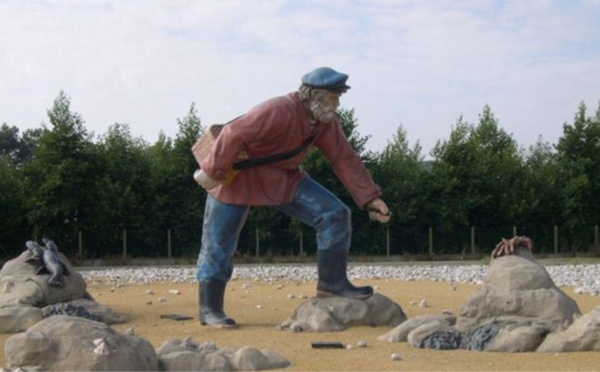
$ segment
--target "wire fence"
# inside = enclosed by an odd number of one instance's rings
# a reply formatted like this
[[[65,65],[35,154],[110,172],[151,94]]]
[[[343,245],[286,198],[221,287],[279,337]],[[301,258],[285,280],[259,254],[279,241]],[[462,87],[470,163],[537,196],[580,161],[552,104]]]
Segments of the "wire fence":
[[[349,253],[354,256],[412,256],[422,258],[440,258],[454,256],[477,258],[487,256],[501,239],[519,235],[528,236],[534,243],[534,252],[538,255],[577,255],[600,256],[600,241],[598,225],[589,225],[568,231],[560,226],[494,226],[490,227],[466,226],[459,229],[446,230],[442,228],[431,227],[420,229],[382,227],[370,232],[367,242],[353,242]],[[80,259],[126,258],[195,258],[200,250],[201,231],[189,232],[179,232],[175,230],[135,231],[126,229],[115,231],[102,231],[87,229],[64,234],[54,239],[61,251],[68,257]],[[302,257],[316,254],[317,246],[315,233],[309,230],[293,233],[288,230],[279,230],[269,231],[256,227],[243,229],[239,240],[237,255],[245,257]],[[20,243],[10,245],[0,240],[0,257],[4,256],[4,260],[15,257],[23,250],[25,241],[36,238],[24,232],[16,236],[21,239]]]

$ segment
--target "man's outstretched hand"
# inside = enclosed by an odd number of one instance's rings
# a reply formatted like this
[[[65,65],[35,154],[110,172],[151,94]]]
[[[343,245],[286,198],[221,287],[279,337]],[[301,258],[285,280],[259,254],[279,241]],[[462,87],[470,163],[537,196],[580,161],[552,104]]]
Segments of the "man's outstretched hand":
[[[369,213],[369,216],[371,220],[377,221],[381,223],[386,223],[390,220],[391,216],[391,212],[387,206],[384,201],[379,198],[377,198],[367,204],[366,208]]]
[[[516,247],[520,246],[528,249],[530,253],[533,253],[533,242],[528,237],[522,236],[517,236],[510,239],[505,239],[503,238],[501,242],[497,244],[495,248],[492,253],[492,258],[494,259],[502,256],[515,254],[513,253]]]

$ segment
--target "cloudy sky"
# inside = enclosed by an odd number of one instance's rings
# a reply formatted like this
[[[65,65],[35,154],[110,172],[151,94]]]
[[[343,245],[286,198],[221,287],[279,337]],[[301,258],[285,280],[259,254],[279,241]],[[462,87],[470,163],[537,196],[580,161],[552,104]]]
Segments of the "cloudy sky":
[[[82,115],[89,131],[101,136],[114,122],[130,124],[133,135],[154,143],[161,131],[173,138],[177,131],[176,119],[184,117],[193,101],[204,125],[223,122],[240,115],[263,100],[296,90],[303,74],[319,66],[329,66],[350,75],[351,90],[342,98],[342,106],[355,109],[361,135],[372,135],[368,148],[380,152],[402,124],[412,145],[419,141],[426,155],[438,140],[447,138],[459,116],[474,124],[485,103],[490,105],[502,127],[524,146],[530,146],[540,137],[554,144],[562,133],[562,123],[571,122],[580,102],[586,102],[590,116],[597,110],[600,97],[600,0],[527,1],[443,0],[300,1],[296,0],[0,0],[0,121],[26,130],[48,122],[46,112],[62,88],[71,99],[72,109]]]

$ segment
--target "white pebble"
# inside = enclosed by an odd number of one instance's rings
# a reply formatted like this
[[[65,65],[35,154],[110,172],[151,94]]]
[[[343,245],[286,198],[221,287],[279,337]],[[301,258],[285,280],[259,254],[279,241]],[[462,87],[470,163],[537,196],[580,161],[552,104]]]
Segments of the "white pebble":
[[[425,308],[429,306],[427,301],[428,300],[424,299],[419,302],[418,306],[422,308]]]
[[[287,297],[287,299],[293,299],[296,297],[292,294],[288,294]]]
[[[257,309],[261,309],[262,307],[262,305],[256,305],[256,306]]]
[[[452,315],[453,313],[452,311],[448,309],[444,309],[442,312],[442,314],[447,315]]]
[[[103,356],[109,355],[111,354],[110,350],[108,346],[105,342],[103,342],[97,346],[94,350],[94,353],[98,355],[105,355]]]
[[[416,306],[417,304],[417,302],[415,301],[410,301],[409,305],[410,304],[412,306]]]
[[[155,293],[151,290],[147,290],[145,293],[148,295],[152,295]]]
[[[128,328],[125,333],[128,335],[135,335],[135,332],[133,328]]]
[[[399,266],[369,265],[354,265],[348,268],[348,274],[352,280],[365,280],[390,279],[410,282],[417,281],[429,281],[446,282],[453,289],[461,284],[482,284],[489,266],[481,264],[473,265],[445,265],[403,265]],[[91,283],[108,283],[109,287],[117,287],[130,284],[144,284],[160,282],[171,283],[197,283],[195,267],[184,268],[178,267],[139,267],[128,267],[96,270],[87,270],[81,272],[85,280]],[[304,283],[317,280],[318,276],[316,266],[290,265],[259,266],[237,267],[231,280],[253,282],[260,280],[270,284],[278,285],[279,290],[283,288],[283,284],[278,284],[281,278],[286,278],[291,284]],[[581,292],[596,295],[600,294],[600,264],[570,264],[566,265],[550,265],[545,267],[552,279],[558,287],[566,286],[574,288],[579,288]],[[102,293],[96,295],[101,298]]]
[[[391,355],[391,360],[395,361],[399,361],[403,359],[398,354],[394,353],[392,354]]]
[[[353,345],[349,344],[346,346],[347,351],[348,350],[352,350],[354,348]]]
[[[168,291],[170,294],[179,295],[182,293],[178,290],[172,289]]]
[[[251,285],[247,283],[243,283],[241,288],[244,290],[248,289],[248,287],[249,289]]]
[[[307,295],[303,293],[303,294],[300,295],[300,298],[302,299],[306,299],[309,297]]]
[[[160,297],[158,300],[160,302],[167,302],[167,299],[165,298]]]
[[[360,348],[366,348],[367,346],[367,342],[365,341],[358,341],[357,346]]]

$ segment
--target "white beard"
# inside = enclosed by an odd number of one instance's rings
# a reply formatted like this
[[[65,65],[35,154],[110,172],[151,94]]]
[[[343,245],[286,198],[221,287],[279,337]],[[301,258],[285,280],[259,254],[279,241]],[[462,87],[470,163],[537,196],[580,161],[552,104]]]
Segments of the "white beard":
[[[336,108],[336,105],[327,105],[323,104],[320,100],[311,100],[310,105],[310,109],[314,116],[319,122],[326,123],[330,122],[334,117]]]

